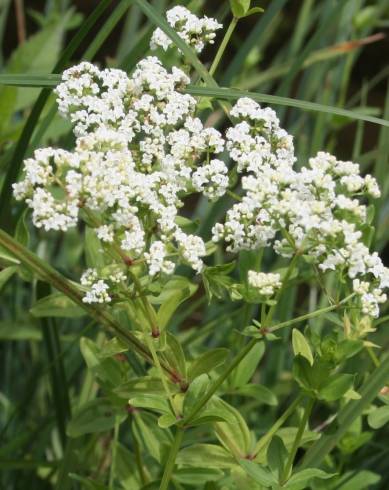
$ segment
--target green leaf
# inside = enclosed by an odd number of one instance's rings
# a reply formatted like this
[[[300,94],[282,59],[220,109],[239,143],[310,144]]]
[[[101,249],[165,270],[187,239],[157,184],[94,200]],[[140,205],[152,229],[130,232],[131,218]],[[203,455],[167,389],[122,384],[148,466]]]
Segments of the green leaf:
[[[167,414],[165,414],[160,416],[158,419],[158,426],[164,429],[168,428],[174,425],[178,422],[175,416],[171,413]]]
[[[325,479],[331,478],[336,474],[331,474],[319,469],[311,468],[306,469],[296,473],[289,479],[285,487],[291,490],[295,490],[306,489],[308,482],[314,478]]]
[[[258,342],[238,365],[231,375],[230,379],[230,383],[233,388],[238,388],[247,384],[252,377],[257,368],[258,365],[264,354],[265,350],[265,346],[264,342]]]
[[[103,344],[99,353],[98,356],[102,359],[109,357],[112,357],[116,355],[121,353],[126,352],[129,350],[127,345],[119,339],[117,337],[113,337],[113,338]]]
[[[183,278],[173,280],[168,282],[163,291],[167,296],[166,298],[159,308],[157,315],[157,320],[159,328],[162,330],[166,327],[170,319],[180,304],[192,296],[197,291],[197,286],[192,283],[186,278],[182,277]]]
[[[134,415],[134,427],[133,425],[134,434],[138,442],[145,451],[153,458],[160,463],[162,462],[166,447],[170,447],[173,440],[171,433],[168,429],[162,429],[157,423],[156,417],[150,413],[142,412],[135,412]]]
[[[95,230],[87,226],[85,230],[85,253],[86,263],[88,267],[93,268],[103,268],[105,264],[104,255],[104,251],[101,243],[96,234]]]
[[[194,405],[202,394],[206,392],[209,386],[210,382],[209,376],[204,373],[194,379],[190,384],[185,396],[183,408],[184,415],[187,415],[191,410]]]
[[[273,437],[267,451],[267,461],[270,468],[274,476],[279,480],[284,471],[284,467],[286,463],[288,457],[288,453],[286,448],[281,438],[277,436],[273,436]]]
[[[160,378],[148,376],[138,377],[126,382],[125,383],[115,387],[114,392],[122,398],[126,398],[128,399],[139,394],[156,394],[161,395],[165,393],[163,385]],[[170,383],[169,387],[172,392],[179,389],[177,385]]]
[[[235,394],[241,396],[246,396],[251,397],[266,405],[275,406],[279,403],[275,394],[265,386],[260,384],[246,384],[228,392],[228,393]]]
[[[248,10],[250,6],[251,0],[230,0],[230,5],[232,13],[233,13],[234,17],[239,18],[244,17]]]
[[[308,342],[302,333],[296,329],[292,329],[292,340],[293,350],[295,355],[300,355],[306,359],[307,359],[311,366],[313,365],[313,357],[311,349]]]
[[[389,422],[389,406],[383,406],[376,409],[369,413],[368,418],[367,418],[369,426],[374,429],[378,429],[382,427],[388,422]]]
[[[16,266],[10,266],[0,271],[0,290],[1,290],[12,276],[18,271],[18,267]]]
[[[163,351],[164,356],[167,360],[169,365],[174,367],[179,374],[180,374],[182,378],[186,379],[187,375],[187,370],[185,356],[184,352],[180,343],[175,336],[168,332],[167,333],[166,340],[168,348]]]
[[[130,405],[137,407],[153,410],[159,413],[164,414],[171,414],[170,406],[168,400],[166,400],[166,396],[162,395],[154,394],[150,394],[144,393],[146,394],[140,394],[133,397],[129,400]]]
[[[382,361],[380,365],[371,375],[367,377],[360,391],[361,398],[357,400],[351,400],[338,412],[338,416],[336,420],[337,427],[333,433],[324,438],[322,437],[311,446],[305,455],[302,464],[302,468],[309,466],[319,465],[323,459],[332,449],[344,435],[348,430],[351,424],[363,413],[385,384],[389,376],[389,357],[385,357]]]
[[[189,234],[195,233],[197,230],[199,226],[199,220],[194,221],[183,216],[177,216],[175,219],[175,223],[184,231]]]
[[[51,317],[74,318],[78,318],[83,316],[87,313],[82,308],[77,305],[68,297],[61,293],[54,293],[37,301],[30,310],[30,313],[35,317],[41,318],[42,317]]]
[[[120,363],[112,358],[101,356],[101,348],[92,340],[83,336],[80,340],[80,350],[88,367],[92,372],[93,374],[97,376],[102,384],[106,384],[110,389],[121,384],[122,380],[122,373]]]
[[[108,431],[114,427],[118,418],[121,423],[127,416],[127,414],[122,406],[119,407],[115,405],[107,399],[100,398],[88,402],[85,404],[74,414],[67,427],[67,432],[68,436],[73,438],[81,436],[85,434]]]
[[[360,471],[350,471],[343,474],[341,478],[337,482],[337,490],[365,490],[370,488],[381,480],[381,476],[380,475],[367,470]]]
[[[210,444],[197,444],[190,446],[183,449],[178,453],[176,461],[178,465],[199,468],[213,468],[228,469],[235,466],[236,462],[233,458],[223,447]]]
[[[28,247],[29,243],[29,238],[30,240],[28,228],[26,222],[26,218],[29,214],[29,210],[27,208],[22,214],[19,219],[16,226],[15,233],[15,239],[24,246]]]
[[[83,477],[79,475],[72,473],[69,474],[69,475],[71,479],[79,482],[83,484],[83,489],[88,490],[109,490],[107,489],[109,488],[104,485],[89,478]]]
[[[246,422],[238,411],[233,407],[223,400],[219,399],[220,408],[223,408],[223,416],[229,419],[228,421],[215,423],[215,432],[218,438],[227,449],[237,458],[243,458],[249,453],[251,446],[251,437],[249,429]]]
[[[235,261],[230,263],[224,264],[205,268],[202,274],[202,278],[209,302],[212,298],[214,295],[216,298],[223,299],[225,291],[228,291],[234,280],[228,275],[233,271],[235,267]]]
[[[326,363],[319,361],[314,362],[313,366],[311,366],[308,360],[300,355],[297,355],[293,362],[293,375],[297,383],[305,390],[309,392],[314,392],[316,393],[323,384],[328,381],[330,371],[329,367]]]
[[[204,373],[210,373],[214,369],[219,366],[223,364],[228,356],[230,350],[223,348],[216,348],[206,352],[195,359],[190,366],[188,372],[188,376],[191,381]]]
[[[0,247],[0,262],[6,264],[4,265],[15,264],[19,264],[22,262],[19,260],[11,253],[3,247]]]
[[[271,487],[277,483],[277,481],[269,470],[252,461],[242,459],[238,462],[246,472],[254,481],[267,488]]]
[[[352,388],[354,380],[354,375],[348,374],[336,374],[332,375],[329,381],[320,387],[319,392],[319,398],[323,399],[327,401],[334,401],[339,399],[343,397],[348,390]]]
[[[263,13],[264,11],[264,9],[260,7],[254,7],[250,9],[249,9],[243,17],[247,17],[258,13]]]
[[[220,469],[212,468],[184,468],[180,469],[174,469],[174,479],[183,485],[187,485],[191,487],[195,486],[205,485],[207,482],[216,481],[222,478],[224,474]]]
[[[140,484],[140,478],[135,455],[120,443],[117,443],[116,449],[115,472],[116,477],[121,483],[123,489],[128,490],[139,488]],[[144,462],[139,462],[139,465],[144,465]]]

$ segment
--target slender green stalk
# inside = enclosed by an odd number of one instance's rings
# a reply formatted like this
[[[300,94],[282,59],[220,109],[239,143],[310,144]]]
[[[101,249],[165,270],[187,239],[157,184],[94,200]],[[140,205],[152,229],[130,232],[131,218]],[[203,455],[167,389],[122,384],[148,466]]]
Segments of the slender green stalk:
[[[87,304],[82,301],[83,295],[76,285],[64,277],[56,270],[14,239],[4,231],[0,229],[0,245],[6,249],[25,265],[26,265],[42,280],[50,284],[58,290],[62,292],[82,308],[93,318],[97,321],[102,323],[105,327],[112,331],[133,350],[149,362],[153,363],[153,359],[150,351],[134,334],[120,325],[109,312],[107,308]],[[168,364],[161,362],[162,368],[173,377],[176,377],[176,373],[172,370]]]
[[[167,397],[170,403],[172,409],[177,419],[179,418],[179,414],[175,406],[174,401],[165,376],[161,366],[161,364],[153,343],[152,339],[149,332],[144,332],[145,339],[148,347],[150,351],[155,365],[159,373],[159,375]]]
[[[281,288],[278,291],[274,299],[275,303],[270,309],[266,317],[265,324],[263,327],[265,327],[271,323],[274,314],[280,299],[284,291],[288,284],[288,281],[292,274],[297,264],[298,259],[300,255],[296,253],[293,257],[289,265],[285,275],[283,279]]]
[[[291,451],[290,453],[281,478],[281,484],[285,483],[288,478],[289,478],[298,449],[301,443],[302,438],[309,419],[314,402],[314,398],[309,398],[306,405],[303,416],[300,422]]]
[[[229,26],[220,45],[212,64],[209,70],[209,74],[212,76],[214,75],[218,67],[230,39],[236,27],[238,22],[238,18],[233,17]]]
[[[184,432],[181,428],[177,427],[175,437],[171,446],[168,458],[164,471],[159,490],[167,490],[169,483],[171,479],[175,463],[176,458],[180,447]]]
[[[258,339],[254,338],[249,341],[241,351],[237,354],[229,365],[225,369],[221,375],[214,381],[212,385],[202,398],[197,401],[188,415],[182,422],[182,426],[187,426],[196,416],[202,409],[205,405],[216,392],[221,385],[227,378],[231,373],[240,363],[248,354],[258,341]]]
[[[254,457],[263,450],[271,440],[275,433],[278,431],[299,405],[303,398],[301,393],[288,407],[285,411],[277,420],[269,430],[256,444],[254,452]]]
[[[373,363],[376,368],[379,367],[380,363],[379,359],[378,358],[374,352],[372,348],[372,347],[367,346],[366,349]]]
[[[212,97],[216,99],[234,100],[243,97],[249,97],[256,101],[271,104],[301,109],[307,111],[311,111],[331,114],[345,117],[354,120],[361,120],[381,125],[389,128],[389,121],[384,119],[366,115],[362,111],[352,110],[348,110],[336,107],[294,98],[264,94],[263,93],[253,92],[243,90],[224,87],[217,87],[207,83],[208,86],[198,86],[190,85],[186,87],[185,92],[195,96]]]
[[[267,329],[268,332],[273,332],[278,330],[309,319],[314,318],[321,315],[335,310],[339,308],[344,304],[348,302],[349,300],[355,296],[355,292],[346,297],[337,304],[322,308],[313,312],[309,313],[281,323],[275,325]]]
[[[307,111],[311,111],[330,114],[347,118],[353,120],[359,120],[375,124],[389,128],[389,120],[367,115],[363,111],[353,110],[348,110],[336,107],[294,98],[276,96],[262,93],[224,87],[215,86],[215,82],[211,76],[213,82],[205,86],[198,86],[190,85],[185,88],[184,92],[195,96],[204,97],[210,97],[220,101],[223,100],[235,100],[244,97],[248,97],[258,102],[296,108]],[[49,75],[14,75],[0,74],[0,84],[17,86],[36,87],[54,87],[60,82],[60,76],[55,74]],[[224,105],[225,110],[229,109]]]
[[[160,361],[153,343],[152,337],[159,337],[159,329],[156,323],[156,317],[154,309],[143,292],[141,285],[137,277],[129,271],[130,276],[134,282],[135,287],[142,302],[144,311],[150,323],[150,331],[143,330],[144,338],[153,358],[154,363],[158,371],[166,394],[176,418],[178,418],[179,414],[175,406],[172,395],[170,390],[164,373],[161,366]]]
[[[242,202],[242,197],[237,194],[229,189],[227,189],[226,192],[227,196],[228,195],[235,200],[240,202],[241,200]]]

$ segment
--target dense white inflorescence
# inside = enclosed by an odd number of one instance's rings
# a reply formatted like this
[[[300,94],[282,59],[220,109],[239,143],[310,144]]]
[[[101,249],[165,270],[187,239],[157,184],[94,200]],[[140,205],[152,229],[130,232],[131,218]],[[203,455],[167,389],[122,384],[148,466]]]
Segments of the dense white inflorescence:
[[[16,199],[24,199],[31,209],[35,226],[49,230],[66,230],[77,225],[81,211],[93,220],[98,239],[108,247],[112,247],[131,262],[137,260],[146,263],[150,276],[173,273],[177,263],[187,264],[198,273],[202,271],[206,247],[201,237],[186,233],[179,225],[179,211],[186,195],[197,191],[213,201],[223,196],[229,187],[228,168],[219,156],[226,151],[241,176],[243,198],[228,210],[224,222],[213,226],[213,241],[225,240],[229,252],[271,247],[281,256],[290,257],[297,252],[323,272],[335,271],[348,281],[359,300],[362,313],[375,317],[379,314],[379,304],[387,300],[383,290],[389,286],[389,273],[377,253],[370,254],[365,237],[368,227],[368,211],[359,198],[380,197],[378,184],[372,176],[361,177],[358,164],[338,160],[327,153],[319,152],[301,172],[294,169],[295,157],[292,137],[280,127],[278,118],[271,108],[262,108],[250,98],[240,98],[230,112],[235,124],[227,129],[225,138],[215,128],[206,128],[196,114],[197,101],[183,90],[190,80],[183,71],[175,67],[169,73],[156,57],[148,57],[139,62],[131,76],[118,69],[99,69],[86,61],[64,72],[62,82],[56,90],[60,113],[72,122],[76,139],[74,152],[51,148],[37,150],[24,164],[24,178],[13,186]],[[207,42],[212,43],[220,23],[206,17],[199,19],[183,7],[176,7],[167,12],[168,23],[199,53]],[[121,270],[108,273],[88,269],[80,280],[87,291],[83,300],[88,303],[109,303],[128,278]],[[247,282],[262,295],[270,298],[281,285],[280,275],[250,271]],[[153,34],[152,47],[168,48],[172,42],[158,29]]]
[[[216,36],[215,31],[222,28],[222,24],[218,23],[215,19],[206,17],[199,18],[183,6],[177,6],[167,11],[166,15],[167,21],[180,37],[198,53],[202,51],[207,43],[213,44]],[[158,27],[154,32],[151,39],[150,44],[151,49],[156,49],[160,47],[166,51],[172,44],[171,39]]]
[[[359,175],[359,167],[356,163],[339,161],[327,153],[321,152],[309,160],[309,166],[298,172],[293,167],[295,160],[292,137],[279,127],[279,122],[273,110],[261,108],[254,100],[245,98],[238,100],[231,112],[237,123],[227,131],[227,148],[232,159],[237,165],[238,172],[243,173],[242,187],[245,192],[241,202],[237,203],[228,211],[224,224],[217,223],[213,229],[214,241],[225,240],[228,244],[227,249],[233,252],[271,246],[280,256],[291,257],[297,250],[324,271],[331,270],[336,271],[352,280],[354,291],[360,298],[363,313],[375,317],[379,312],[378,305],[387,299],[382,290],[389,286],[389,269],[384,266],[377,253],[370,254],[368,247],[364,244],[363,235],[367,227],[367,208],[357,198],[366,196],[379,197],[380,193],[375,179],[369,175],[363,178]]]
[[[156,57],[149,57],[139,63],[131,77],[116,69],[101,70],[86,62],[65,71],[63,81],[56,89],[60,112],[74,124],[76,143],[74,152],[51,148],[37,150],[33,157],[25,161],[23,180],[13,186],[16,199],[24,199],[32,210],[34,225],[49,230],[66,230],[77,225],[81,209],[94,213],[101,222],[96,231],[98,238],[105,243],[115,243],[133,259],[144,257],[151,275],[174,272],[175,262],[167,258],[174,255],[200,273],[203,267],[202,257],[206,254],[204,242],[200,237],[186,234],[175,222],[182,203],[181,195],[197,190],[212,199],[222,196],[228,185],[227,167],[222,161],[211,157],[222,152],[225,146],[224,139],[216,129],[204,127],[201,121],[195,117],[196,99],[179,91],[190,81],[181,70],[174,68],[170,74]],[[88,302],[110,301],[105,282],[96,281],[86,298]]]
[[[264,296],[269,297],[273,296],[277,290],[281,287],[282,283],[281,281],[281,277],[279,273],[268,273],[258,272],[251,270],[248,273],[248,284],[253,287],[257,289],[260,294]]]

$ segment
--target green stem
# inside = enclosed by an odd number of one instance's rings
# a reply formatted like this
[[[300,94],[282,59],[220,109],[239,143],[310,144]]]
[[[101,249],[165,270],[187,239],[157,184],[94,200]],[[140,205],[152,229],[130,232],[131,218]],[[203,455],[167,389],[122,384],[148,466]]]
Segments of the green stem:
[[[153,339],[151,337],[149,332],[144,332],[147,344],[151,352],[153,359],[155,365],[159,373],[160,378],[165,391],[166,395],[169,400],[171,407],[176,419],[179,419],[180,415],[177,410],[175,406],[174,401],[167,382],[166,378],[162,369],[161,364],[153,343]]]
[[[300,448],[301,441],[311,413],[314,402],[314,398],[309,398],[306,405],[303,417],[302,418],[290,453],[280,482],[282,486],[286,481],[289,477],[292,470],[293,465],[299,446]]]
[[[256,338],[254,338],[249,341],[241,351],[237,354],[229,365],[219,377],[214,381],[209,390],[205,393],[203,397],[198,400],[193,407],[191,413],[182,421],[182,426],[185,426],[189,424],[201,410],[231,373],[247,355],[259,340]]]
[[[280,299],[286,287],[287,287],[288,281],[292,274],[297,263],[298,257],[299,259],[299,254],[296,253],[293,257],[290,263],[282,282],[282,286],[278,291],[274,299],[275,303],[269,310],[268,314],[265,321],[265,325],[262,325],[263,328],[270,324],[273,318],[274,313]]]
[[[168,458],[164,471],[159,490],[167,490],[169,483],[171,479],[175,463],[176,458],[180,447],[183,436],[184,431],[180,428],[177,427],[175,437],[171,446]]]
[[[282,426],[286,421],[292,414],[298,406],[302,400],[303,396],[300,394],[288,407],[285,411],[277,420],[269,430],[258,442],[255,447],[254,454],[255,456],[266,447],[274,435]]]
[[[238,22],[237,18],[233,17],[229,26],[220,45],[213,62],[209,70],[209,75],[213,76],[219,64],[232,35],[236,27]]]
[[[288,326],[304,321],[308,319],[314,318],[328,312],[330,312],[339,308],[353,297],[355,296],[355,292],[346,297],[337,304],[328,306],[315,311],[295,318],[290,320],[285,321],[268,328],[267,331],[269,332],[273,332]]]
[[[42,280],[50,284],[59,291],[63,293],[88,313],[92,318],[101,323],[107,328],[112,331],[133,350],[149,362],[153,364],[153,359],[150,351],[134,334],[120,325],[109,312],[107,308],[89,304],[82,302],[83,295],[77,286],[66,278],[55,269],[41,259],[35,254],[22,245],[4,231],[0,229],[0,246],[4,247],[9,252],[22,263],[27,266]],[[162,367],[172,378],[176,378],[176,373],[172,370],[168,364],[161,362]]]
[[[158,326],[156,322],[156,314],[147,297],[143,293],[141,284],[136,275],[131,272],[129,273],[134,283],[134,285],[142,302],[144,311],[150,323],[150,331],[146,331],[142,326],[144,336],[148,347],[150,351],[155,365],[157,369],[167,397],[169,400],[172,410],[178,420],[180,415],[175,406],[172,395],[170,390],[158,356],[153,341],[153,337],[158,338],[160,334]]]
[[[240,202],[242,201],[242,197],[237,194],[229,189],[227,189],[226,192],[227,196],[228,195],[235,200]]]
[[[366,349],[373,363],[376,368],[379,367],[380,363],[380,362],[378,358],[371,347],[367,346]]]

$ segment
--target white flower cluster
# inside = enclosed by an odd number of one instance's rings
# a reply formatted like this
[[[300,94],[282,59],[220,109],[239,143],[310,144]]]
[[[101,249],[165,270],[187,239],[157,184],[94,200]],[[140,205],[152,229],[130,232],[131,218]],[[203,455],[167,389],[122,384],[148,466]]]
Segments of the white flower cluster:
[[[200,237],[185,234],[176,223],[179,208],[183,205],[181,197],[195,191],[200,192],[212,199],[223,195],[228,184],[227,167],[222,161],[212,157],[224,151],[225,143],[220,133],[212,128],[205,128],[200,120],[194,117],[196,99],[179,91],[190,81],[184,73],[175,67],[170,74],[155,57],[149,57],[139,63],[131,77],[116,69],[100,70],[95,66],[85,62],[66,71],[63,76],[63,82],[56,89],[60,112],[74,124],[76,142],[74,152],[50,148],[36,151],[33,157],[25,161],[23,180],[13,186],[16,199],[24,199],[32,210],[34,224],[47,230],[65,230],[77,224],[81,207],[97,216],[100,223],[96,230],[98,238],[103,242],[117,245],[133,259],[145,257],[151,276],[160,272],[171,274],[176,264],[167,257],[173,255],[199,272],[204,268],[201,258],[205,255],[205,245]],[[102,295],[105,290],[102,283],[96,293]]]
[[[198,53],[202,51],[207,43],[213,44],[216,36],[215,31],[222,28],[222,24],[218,23],[215,19],[206,17],[199,18],[183,6],[177,6],[167,11],[166,16],[168,22],[172,28],[176,30],[177,34]],[[166,51],[172,44],[171,39],[158,27],[153,34],[150,43],[150,48],[154,50],[161,46]]]
[[[259,293],[264,296],[270,297],[275,294],[276,290],[280,288],[282,284],[280,278],[280,274],[276,273],[268,273],[258,272],[251,270],[248,273],[248,281],[249,285],[257,289]]]
[[[335,270],[353,281],[354,290],[360,297],[363,313],[376,317],[379,312],[378,305],[387,299],[382,290],[389,287],[389,271],[376,253],[371,254],[363,241],[363,233],[367,226],[367,209],[357,198],[363,196],[379,197],[379,190],[375,179],[369,175],[363,178],[359,175],[359,167],[356,163],[339,161],[327,153],[319,152],[316,157],[310,159],[309,166],[299,172],[293,169],[295,159],[292,138],[281,128],[274,112],[269,109],[263,109],[251,99],[243,98],[238,101],[231,113],[237,120],[236,125],[227,131],[227,148],[239,171],[246,174],[242,177],[242,187],[245,192],[241,202],[234,205],[227,213],[225,223],[215,225],[213,229],[213,241],[225,240],[228,244],[227,249],[233,252],[267,246],[272,246],[277,253],[289,257],[297,250],[303,253],[323,271]]]
[[[112,271],[106,275],[104,279],[100,278],[97,270],[93,268],[88,268],[83,274],[80,279],[81,285],[88,289],[83,298],[83,302],[88,304],[97,303],[110,303],[112,299],[109,293],[111,289],[120,284],[125,282],[127,279],[126,275],[121,270]]]

